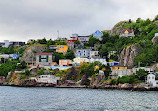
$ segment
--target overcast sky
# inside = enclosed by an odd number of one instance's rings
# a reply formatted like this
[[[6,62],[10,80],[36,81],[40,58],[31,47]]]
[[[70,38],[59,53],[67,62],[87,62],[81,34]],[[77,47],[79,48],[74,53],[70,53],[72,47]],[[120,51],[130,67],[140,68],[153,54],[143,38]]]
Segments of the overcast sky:
[[[88,35],[93,33],[97,30],[108,30],[112,28],[117,22],[130,19],[136,20],[139,17],[144,19],[148,18],[153,19],[158,13],[158,0],[0,0],[0,41],[7,40],[13,40],[26,41],[29,39],[39,39],[45,37],[48,39],[56,39],[58,35],[57,32],[58,29],[60,33],[60,37],[69,37],[73,33],[77,33],[80,35]]]

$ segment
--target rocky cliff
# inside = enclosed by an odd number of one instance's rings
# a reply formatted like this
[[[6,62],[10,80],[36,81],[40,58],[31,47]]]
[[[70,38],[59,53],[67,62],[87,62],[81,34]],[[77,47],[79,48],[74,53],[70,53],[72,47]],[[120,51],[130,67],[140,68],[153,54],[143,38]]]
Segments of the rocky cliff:
[[[102,85],[102,81],[105,80],[105,76],[103,75],[97,75],[93,78],[92,79],[90,83],[90,87],[100,87],[98,86]]]
[[[121,65],[132,67],[134,67],[134,64],[135,60],[134,60],[136,56],[137,56],[141,53],[142,49],[140,45],[136,44],[133,44],[123,49],[119,57],[119,61]]]
[[[153,44],[158,44],[158,36],[154,37],[152,39]]]
[[[126,21],[122,21],[118,23],[112,28],[111,32],[110,30],[110,35],[115,35],[120,34],[123,29],[129,29],[131,27],[127,27],[128,25],[127,26],[128,22]]]
[[[32,63],[30,62],[35,61],[35,54],[41,52],[42,52],[47,49],[46,45],[36,44],[33,45],[29,47],[25,50],[23,55],[21,61],[26,61],[28,63]]]

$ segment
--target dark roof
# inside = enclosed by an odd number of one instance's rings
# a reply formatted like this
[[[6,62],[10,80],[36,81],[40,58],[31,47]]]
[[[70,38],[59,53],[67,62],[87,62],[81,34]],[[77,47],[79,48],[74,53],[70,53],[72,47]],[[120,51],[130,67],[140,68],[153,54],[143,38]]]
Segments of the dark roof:
[[[40,53],[36,53],[36,55],[52,55],[54,53],[49,53],[44,52]]]

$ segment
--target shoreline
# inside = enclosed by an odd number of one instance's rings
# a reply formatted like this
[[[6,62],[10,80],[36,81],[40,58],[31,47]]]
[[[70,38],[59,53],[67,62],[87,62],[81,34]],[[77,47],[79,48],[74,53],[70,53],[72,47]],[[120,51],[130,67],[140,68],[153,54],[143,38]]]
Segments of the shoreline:
[[[49,85],[44,85],[46,86],[42,85],[41,86],[29,85],[24,85],[26,86],[22,85],[8,85],[0,84],[0,86],[4,86],[17,87],[21,87],[25,88],[32,87],[45,87],[60,88],[75,88],[80,89],[78,88],[82,88],[86,89],[84,88],[89,89],[103,89],[107,90],[105,89],[116,90],[121,90],[136,91],[158,91],[158,87],[154,87],[146,88],[147,87],[137,88],[132,87],[124,88],[114,87],[110,86],[106,87],[97,87],[83,86],[72,86],[60,85],[62,86],[58,85],[57,86]]]

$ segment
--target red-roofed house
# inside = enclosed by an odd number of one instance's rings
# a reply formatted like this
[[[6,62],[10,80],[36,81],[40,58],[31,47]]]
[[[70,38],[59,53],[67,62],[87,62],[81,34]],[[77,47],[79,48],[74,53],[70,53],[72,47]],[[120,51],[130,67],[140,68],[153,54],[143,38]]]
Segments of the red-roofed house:
[[[72,38],[71,36],[70,39],[67,40],[68,47],[71,49],[74,48],[74,43],[77,39],[78,41],[78,34],[72,34]]]
[[[53,53],[36,53],[36,66],[41,66],[39,65],[46,66],[51,66],[53,61],[54,57]]]
[[[135,36],[133,30],[122,30],[120,36],[121,37],[128,37],[133,38]]]

